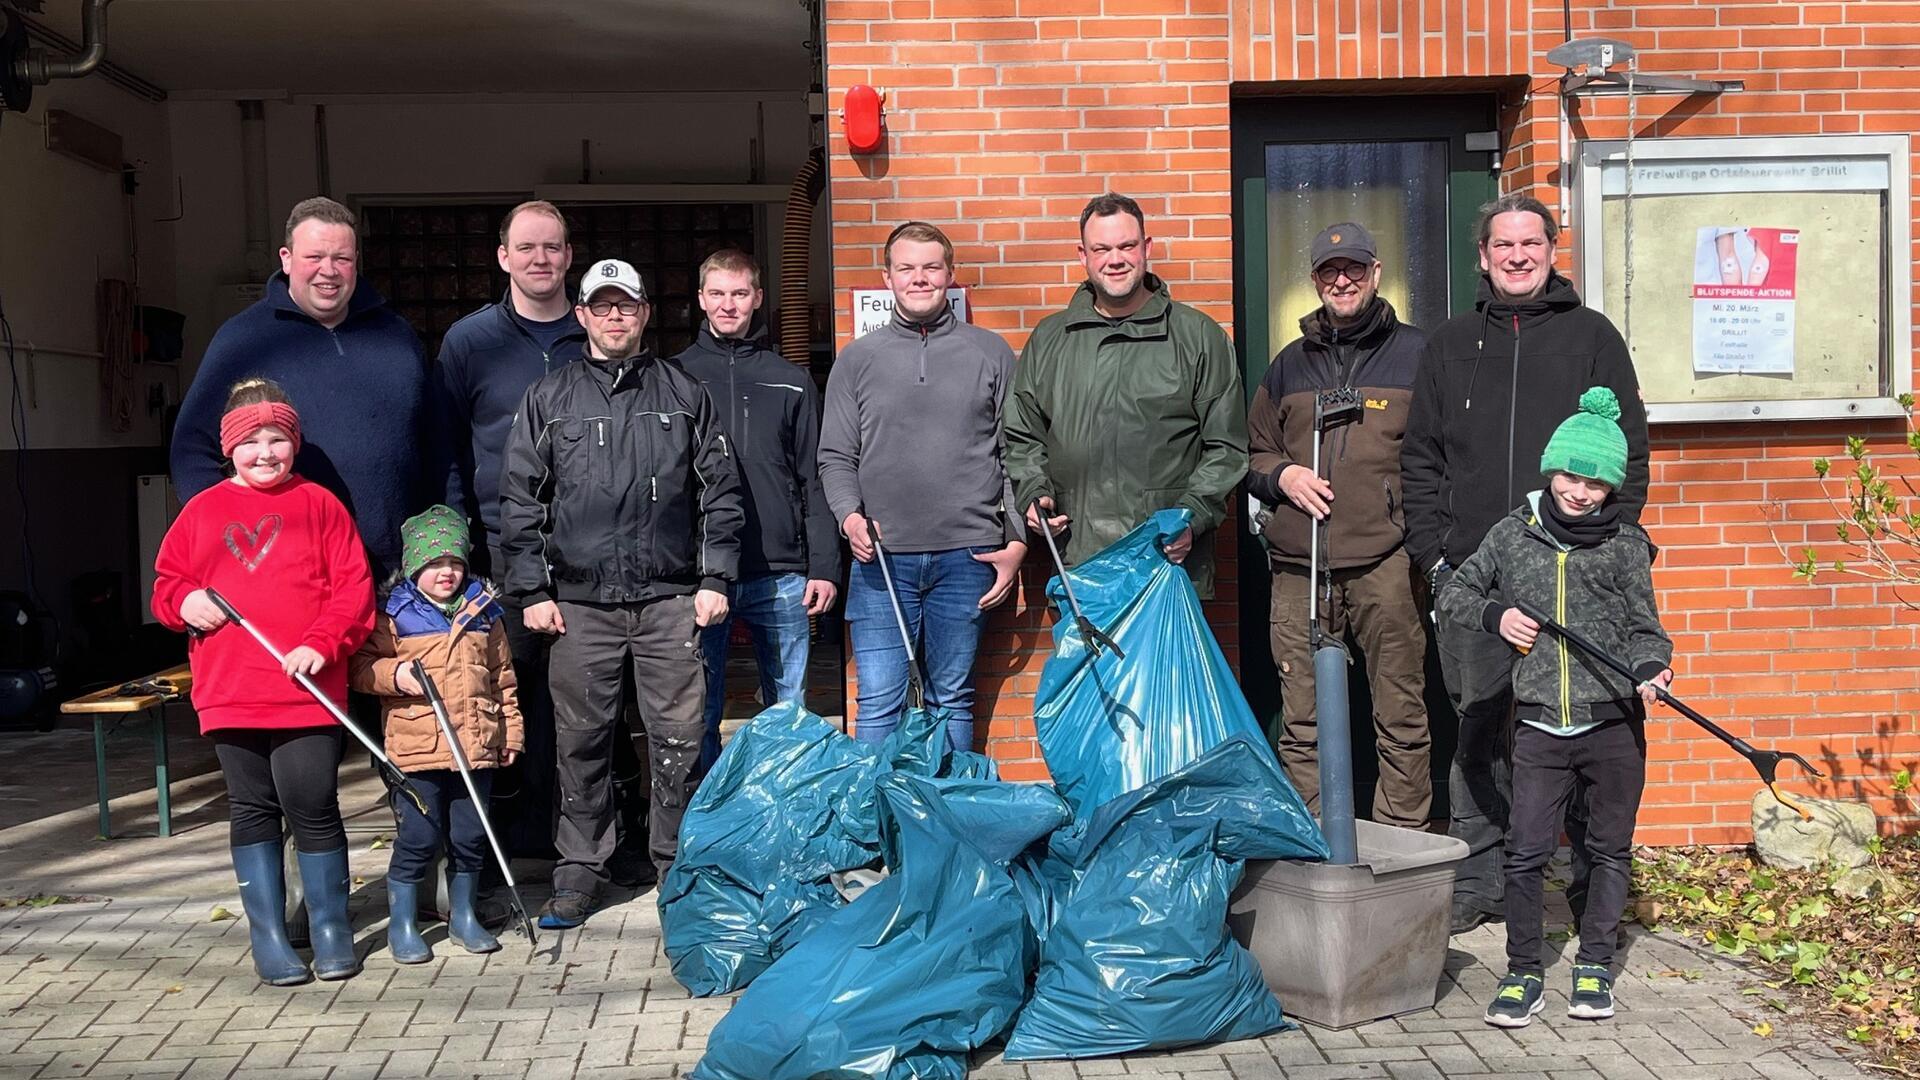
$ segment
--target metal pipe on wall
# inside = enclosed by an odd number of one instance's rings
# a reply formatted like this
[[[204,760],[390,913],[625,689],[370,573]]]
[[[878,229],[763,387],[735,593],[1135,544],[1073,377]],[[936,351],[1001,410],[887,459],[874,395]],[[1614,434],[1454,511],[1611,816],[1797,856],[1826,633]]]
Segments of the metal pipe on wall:
[[[32,49],[18,62],[17,72],[24,80],[37,85],[44,85],[56,79],[81,78],[93,72],[105,59],[107,48],[106,6],[113,0],[86,0],[82,9],[83,39],[80,50],[73,56],[57,60],[49,60],[44,50]]]
[[[332,197],[330,170],[330,154],[328,138],[327,109],[326,104],[315,104],[314,109],[314,129],[316,168],[316,194],[327,197]]]
[[[237,103],[240,109],[243,177],[243,204],[245,219],[245,266],[249,279],[256,282],[265,282],[273,271],[270,217],[268,205],[267,156],[264,122],[264,102],[257,100],[242,100]]]

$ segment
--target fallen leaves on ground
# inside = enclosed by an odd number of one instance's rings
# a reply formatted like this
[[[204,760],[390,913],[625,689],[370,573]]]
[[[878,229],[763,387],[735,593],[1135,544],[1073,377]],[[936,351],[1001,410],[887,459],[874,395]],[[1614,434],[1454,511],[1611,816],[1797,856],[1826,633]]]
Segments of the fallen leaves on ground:
[[[1812,1006],[1840,1036],[1873,1052],[1883,1065],[1905,1070],[1920,1066],[1920,901],[1911,883],[1920,882],[1920,839],[1909,837],[1880,843],[1873,865],[1897,885],[1865,898],[1849,898],[1833,891],[1841,870],[1789,871],[1765,867],[1748,851],[1722,852],[1696,848],[1640,849],[1633,860],[1635,899],[1629,912],[1648,927],[1686,933],[1725,956],[1740,958],[1774,977],[1765,987]],[[1785,1003],[1769,997],[1763,1003],[1784,1013]],[[1773,1029],[1765,1021],[1753,1029],[1764,1037]]]

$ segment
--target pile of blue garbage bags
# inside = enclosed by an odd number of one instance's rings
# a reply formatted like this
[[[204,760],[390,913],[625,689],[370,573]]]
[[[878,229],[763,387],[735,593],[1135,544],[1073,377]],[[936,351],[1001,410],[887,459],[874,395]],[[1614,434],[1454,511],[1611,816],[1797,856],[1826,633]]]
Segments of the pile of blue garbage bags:
[[[801,1080],[821,1076],[911,1080],[960,1080],[973,1050],[1002,1039],[1007,1060],[1078,1058],[1259,1036],[1288,1026],[1253,957],[1228,933],[1227,902],[1248,859],[1325,859],[1328,849],[1304,803],[1284,777],[1206,624],[1189,578],[1161,555],[1161,545],[1187,526],[1186,511],[1167,510],[1071,572],[1082,610],[1120,649],[1092,650],[1069,618],[1059,619],[1036,701],[1036,725],[1052,784],[1003,783],[985,757],[949,750],[939,709],[912,709],[885,745],[860,744],[794,704],[773,707],[735,735],[684,816],[678,857],[659,892],[666,950],[675,975],[695,996],[745,991],[711,1033],[695,1080]],[[886,875],[847,900],[844,874],[876,868]],[[1058,606],[1064,593],[1055,578],[1048,593]]]

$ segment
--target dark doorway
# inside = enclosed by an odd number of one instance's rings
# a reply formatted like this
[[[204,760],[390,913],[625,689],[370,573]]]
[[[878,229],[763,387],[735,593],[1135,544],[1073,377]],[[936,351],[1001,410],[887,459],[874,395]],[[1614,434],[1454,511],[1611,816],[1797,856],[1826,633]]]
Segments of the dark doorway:
[[[1478,207],[1495,196],[1498,155],[1478,148],[1497,138],[1498,100],[1490,92],[1458,95],[1242,97],[1232,104],[1236,340],[1249,400],[1279,349],[1298,335],[1298,320],[1319,304],[1307,274],[1307,248],[1319,229],[1342,220],[1360,221],[1376,236],[1384,269],[1381,291],[1406,321],[1428,328],[1472,306],[1479,271],[1470,230]],[[1277,739],[1281,694],[1268,642],[1270,574],[1260,538],[1242,531],[1240,573],[1242,682],[1253,708]],[[1378,774],[1364,656],[1355,649],[1350,691],[1356,807],[1363,815],[1369,811]],[[1434,818],[1447,817],[1446,775],[1453,752],[1455,721],[1442,686],[1436,651],[1428,644],[1426,698],[1433,729]]]

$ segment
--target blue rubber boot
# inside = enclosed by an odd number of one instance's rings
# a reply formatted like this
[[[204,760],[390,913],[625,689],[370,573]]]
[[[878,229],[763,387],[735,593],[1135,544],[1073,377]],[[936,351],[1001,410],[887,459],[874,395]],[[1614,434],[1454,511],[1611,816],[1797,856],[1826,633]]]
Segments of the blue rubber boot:
[[[297,860],[305,890],[314,956],[314,973],[320,980],[340,980],[360,973],[361,963],[357,955],[348,910],[348,895],[351,886],[346,847],[323,853],[297,852]]]
[[[291,986],[309,982],[312,974],[288,941],[285,920],[285,883],[282,875],[281,844],[277,840],[231,848],[232,859],[249,932],[253,964],[260,979],[271,986]]]
[[[469,953],[483,954],[498,951],[501,947],[497,939],[485,928],[477,914],[476,903],[480,874],[472,872],[453,874],[450,884],[450,902],[449,939],[461,944]]]
[[[390,954],[397,964],[419,964],[429,962],[433,957],[431,948],[424,940],[418,928],[417,917],[417,900],[419,883],[399,881],[389,878],[387,884],[390,911],[387,933]]]

